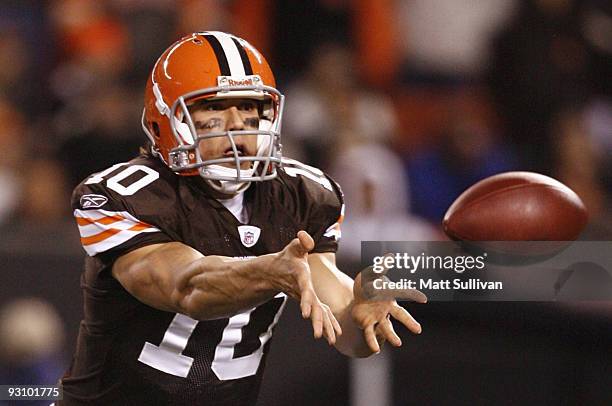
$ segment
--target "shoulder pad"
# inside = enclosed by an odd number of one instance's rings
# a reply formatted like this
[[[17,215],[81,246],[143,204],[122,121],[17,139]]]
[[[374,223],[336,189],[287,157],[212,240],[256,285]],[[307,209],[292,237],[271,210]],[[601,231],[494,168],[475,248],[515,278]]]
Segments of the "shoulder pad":
[[[315,167],[308,165],[296,160],[288,158],[282,158],[282,164],[281,171],[292,177],[296,177],[300,175],[317,183],[331,192],[334,192],[334,188],[330,180],[323,171]]]
[[[82,244],[87,253],[92,256],[120,246],[138,236],[142,236],[146,233],[162,233],[166,227],[160,223],[160,219],[166,219],[174,215],[175,210],[176,196],[172,184],[174,175],[161,165],[155,164],[159,162],[154,158],[140,157],[131,161],[114,165],[85,179],[73,192],[71,204],[81,237]]]

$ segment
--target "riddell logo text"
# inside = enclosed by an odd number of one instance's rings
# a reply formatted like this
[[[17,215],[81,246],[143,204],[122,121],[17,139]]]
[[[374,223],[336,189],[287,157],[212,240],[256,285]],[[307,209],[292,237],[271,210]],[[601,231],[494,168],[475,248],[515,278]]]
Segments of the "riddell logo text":
[[[252,79],[238,80],[232,79],[228,79],[228,84],[231,86],[249,86],[253,85],[253,81]]]

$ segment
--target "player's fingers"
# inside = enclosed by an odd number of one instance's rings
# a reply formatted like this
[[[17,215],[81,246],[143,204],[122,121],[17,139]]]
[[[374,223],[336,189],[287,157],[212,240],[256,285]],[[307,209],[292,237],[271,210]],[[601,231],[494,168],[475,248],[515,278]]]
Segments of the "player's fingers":
[[[342,335],[342,329],[338,321],[332,312],[330,310],[330,316],[331,322],[336,334],[336,336],[338,336]]]
[[[311,314],[310,316],[313,329],[314,338],[317,339],[321,338],[323,333],[323,323],[322,308],[317,304],[313,304]]]
[[[302,230],[297,233],[297,238],[299,239],[301,246],[307,251],[305,252],[309,252],[314,248],[315,244],[313,239],[308,232]]]
[[[312,309],[313,304],[316,297],[312,284],[309,273],[305,271],[295,272],[295,276],[300,299],[300,307],[302,312],[302,316],[306,318],[310,317]]]
[[[367,344],[371,351],[378,353],[380,352],[380,347],[377,340],[376,341],[376,337],[373,324],[370,324],[365,328],[364,333],[365,340]]]
[[[300,303],[300,307],[303,319],[304,318],[308,318],[311,316],[312,308],[312,298],[309,292],[301,292]]]
[[[329,344],[331,345],[335,344],[336,340],[336,336],[334,328],[330,318],[333,317],[333,316],[329,310],[330,309],[324,309],[323,316],[323,323],[325,334],[325,336]]]
[[[393,317],[399,321],[407,328],[412,332],[416,334],[420,334],[422,332],[422,328],[420,324],[412,316],[408,311],[399,305],[395,305],[391,310],[390,313]]]
[[[390,342],[393,346],[398,347],[402,345],[401,340],[394,330],[393,326],[390,320],[386,319],[378,324],[377,328],[386,340]]]
[[[391,292],[396,300],[408,300],[413,301],[419,303],[426,303],[428,299],[426,295],[422,292],[418,290],[414,289],[393,289]]]

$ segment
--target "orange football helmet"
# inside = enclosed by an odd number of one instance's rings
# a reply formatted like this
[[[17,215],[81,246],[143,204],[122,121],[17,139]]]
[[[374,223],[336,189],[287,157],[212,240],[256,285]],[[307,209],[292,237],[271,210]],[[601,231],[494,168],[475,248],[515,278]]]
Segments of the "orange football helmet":
[[[284,102],[284,96],[276,89],[274,76],[265,58],[247,41],[227,33],[212,31],[191,34],[171,45],[158,59],[148,80],[145,92],[145,105],[141,124],[150,141],[152,153],[160,158],[174,171],[181,175],[199,175],[208,180],[215,189],[228,193],[235,193],[248,187],[249,182],[273,179],[281,160],[280,134]],[[204,99],[223,99],[235,97],[257,99],[259,103],[259,128],[254,130],[219,131],[198,135],[188,108],[193,102]],[[228,137],[233,150],[234,155],[214,159],[210,157],[201,156],[198,146],[200,141],[212,137]],[[245,156],[238,152],[233,137],[247,135],[257,136],[257,155]],[[251,162],[251,170],[241,169],[241,162]]]

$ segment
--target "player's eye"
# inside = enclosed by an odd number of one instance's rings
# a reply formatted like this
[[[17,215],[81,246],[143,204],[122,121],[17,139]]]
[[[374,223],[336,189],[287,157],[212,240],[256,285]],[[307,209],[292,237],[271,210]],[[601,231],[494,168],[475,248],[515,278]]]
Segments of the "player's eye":
[[[221,103],[207,103],[205,107],[205,110],[208,111],[220,111],[224,109]]]
[[[240,111],[251,112],[256,110],[257,108],[257,106],[255,102],[250,101],[246,101],[239,104],[238,108]]]
[[[222,120],[218,118],[214,118],[204,121],[196,121],[194,124],[196,129],[199,130],[210,130],[220,128],[222,124]]]
[[[259,124],[259,118],[257,117],[249,117],[244,120],[245,127],[252,128],[258,128]]]

